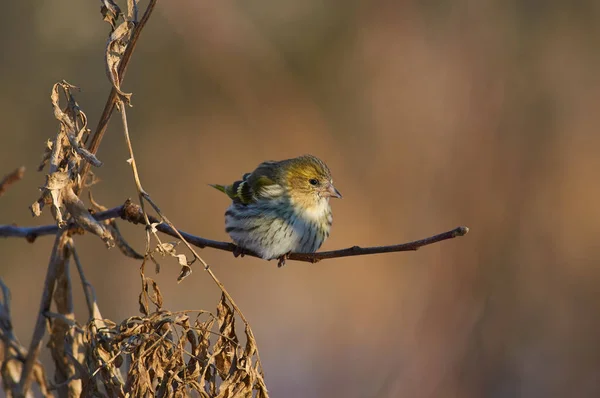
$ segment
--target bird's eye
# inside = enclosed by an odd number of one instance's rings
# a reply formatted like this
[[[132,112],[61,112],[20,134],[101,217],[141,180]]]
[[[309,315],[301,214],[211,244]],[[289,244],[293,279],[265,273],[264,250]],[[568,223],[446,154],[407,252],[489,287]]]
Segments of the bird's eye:
[[[316,186],[320,183],[319,182],[318,180],[313,178],[314,179],[310,179],[309,182],[311,185]]]

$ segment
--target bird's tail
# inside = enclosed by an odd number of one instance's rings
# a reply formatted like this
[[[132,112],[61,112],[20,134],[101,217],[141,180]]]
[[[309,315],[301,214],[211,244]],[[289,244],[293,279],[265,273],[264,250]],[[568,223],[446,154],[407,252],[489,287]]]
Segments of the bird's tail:
[[[226,194],[227,194],[227,188],[225,186],[217,184],[207,184],[210,186]]]

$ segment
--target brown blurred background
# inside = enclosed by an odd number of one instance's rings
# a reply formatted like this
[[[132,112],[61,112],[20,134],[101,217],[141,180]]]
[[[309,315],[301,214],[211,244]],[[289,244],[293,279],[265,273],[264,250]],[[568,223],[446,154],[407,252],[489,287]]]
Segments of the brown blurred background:
[[[313,153],[328,162],[344,199],[333,203],[335,226],[323,249],[405,242],[466,224],[472,230],[466,237],[427,247],[417,252],[331,260],[314,265],[290,262],[281,270],[277,264],[208,249],[201,252],[244,311],[254,328],[272,397],[597,397],[600,393],[600,185],[596,179],[600,164],[600,111],[600,3],[596,1],[459,1],[178,0],[161,2],[144,32],[123,87],[134,93],[129,126],[144,186],[173,222],[183,230],[209,238],[226,240],[222,218],[228,200],[206,184],[230,182],[262,161]],[[45,224],[52,221],[49,213],[32,220],[27,206],[35,200],[44,175],[36,172],[45,140],[57,131],[48,96],[53,83],[63,79],[83,88],[77,99],[95,127],[109,89],[102,60],[108,25],[101,20],[98,1],[65,0],[49,2],[22,1],[4,3],[0,26],[0,105],[2,120],[0,175],[25,164],[27,176],[0,199],[0,223]],[[12,290],[16,332],[24,343],[29,343],[53,238],[45,237],[31,245],[18,239],[0,240],[0,274]],[[139,263],[125,258],[116,250],[106,251],[98,238],[88,235],[77,239],[88,277],[95,286],[103,315],[117,321],[138,313]],[[114,119],[97,155],[106,164],[95,172],[102,182],[93,189],[96,200],[111,208],[135,193],[121,129]],[[157,277],[168,309],[214,309],[220,294],[200,268],[178,286],[176,262],[164,260],[162,272]],[[126,237],[143,251],[143,229],[123,224]],[[86,319],[81,290],[76,288],[80,319]]]

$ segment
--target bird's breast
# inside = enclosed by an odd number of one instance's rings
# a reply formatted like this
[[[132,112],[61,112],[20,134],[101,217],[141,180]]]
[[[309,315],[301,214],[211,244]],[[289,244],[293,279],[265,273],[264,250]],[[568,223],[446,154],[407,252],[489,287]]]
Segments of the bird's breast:
[[[331,213],[331,209],[329,203],[327,199],[322,199],[318,201],[314,205],[308,206],[297,207],[297,211],[305,221],[319,223],[326,219]]]

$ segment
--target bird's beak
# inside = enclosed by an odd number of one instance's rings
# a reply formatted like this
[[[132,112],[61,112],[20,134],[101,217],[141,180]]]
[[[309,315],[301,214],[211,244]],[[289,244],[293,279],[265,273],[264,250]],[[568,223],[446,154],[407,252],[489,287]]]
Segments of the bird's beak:
[[[335,188],[333,184],[329,184],[326,193],[326,195],[330,197],[341,198],[342,198],[342,196],[340,192]]]

